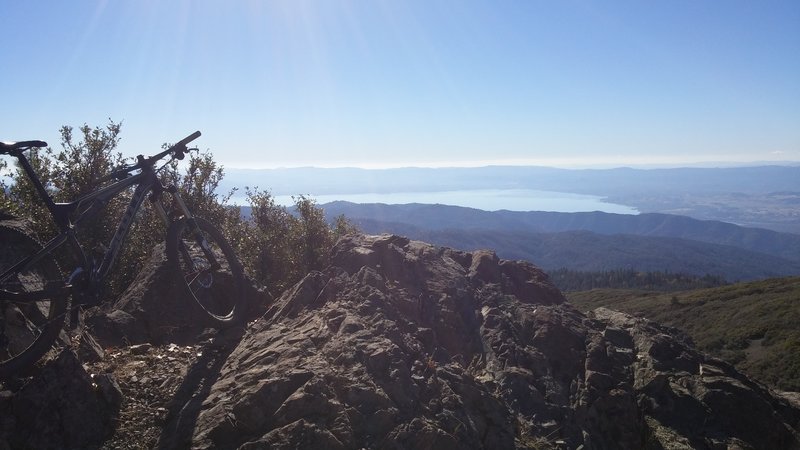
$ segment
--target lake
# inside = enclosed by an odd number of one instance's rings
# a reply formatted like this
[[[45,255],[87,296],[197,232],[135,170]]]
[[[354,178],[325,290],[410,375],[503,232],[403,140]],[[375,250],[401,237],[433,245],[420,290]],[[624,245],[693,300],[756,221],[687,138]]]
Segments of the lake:
[[[621,214],[639,214],[636,209],[624,205],[605,202],[599,196],[526,189],[490,189],[486,190],[464,190],[429,192],[366,193],[360,194],[335,194],[309,195],[320,204],[338,201],[359,203],[407,204],[411,203],[440,204],[474,208],[489,211],[503,210],[518,211],[586,212],[597,211]],[[293,205],[292,195],[275,195],[276,203],[286,206]],[[246,199],[242,197],[231,198],[234,203],[246,205]]]

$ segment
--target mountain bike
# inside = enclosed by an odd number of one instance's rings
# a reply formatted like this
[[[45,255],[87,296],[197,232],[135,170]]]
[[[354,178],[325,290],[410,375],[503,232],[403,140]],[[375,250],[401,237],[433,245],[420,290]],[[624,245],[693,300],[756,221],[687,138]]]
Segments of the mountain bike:
[[[147,198],[166,227],[166,252],[168,265],[175,274],[181,290],[204,311],[219,326],[241,323],[246,312],[243,268],[232,248],[217,228],[207,221],[192,214],[175,186],[162,184],[159,174],[174,160],[181,160],[189,151],[187,145],[201,135],[199,130],[152,157],[137,156],[136,164],[117,168],[97,182],[104,186],[69,203],[54,203],[24,152],[34,148],[47,147],[44,141],[0,143],[0,154],[15,157],[49,213],[57,229],[57,236],[42,245],[12,221],[0,222],[0,232],[4,238],[0,245],[0,379],[12,376],[32,366],[50,350],[59,337],[69,311],[77,312],[77,308],[83,304],[93,304],[113,266],[139,209]],[[134,188],[129,202],[106,249],[99,258],[82,246],[76,234],[79,229],[106,207],[111,199],[129,190]],[[53,253],[58,249],[74,256],[78,264],[64,277]],[[162,200],[165,192],[173,198],[176,214],[169,215]]]

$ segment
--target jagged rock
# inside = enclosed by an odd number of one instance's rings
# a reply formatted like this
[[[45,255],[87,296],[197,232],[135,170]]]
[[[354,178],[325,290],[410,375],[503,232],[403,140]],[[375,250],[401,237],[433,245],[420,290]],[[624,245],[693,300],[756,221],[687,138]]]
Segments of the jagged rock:
[[[571,307],[540,270],[527,263],[500,260],[490,252],[458,252],[395,236],[350,237],[337,243],[329,269],[311,274],[284,294],[250,330],[226,361],[192,423],[196,423],[190,445],[197,448],[296,448],[304,446],[334,448],[581,448],[585,449],[694,448],[799,448],[800,411],[724,363],[697,352],[684,337],[672,330],[626,315],[600,309],[589,318]]]
[[[98,448],[113,429],[114,421],[121,402],[121,394],[112,379],[105,379],[95,384],[74,353],[67,350],[49,362],[29,381],[16,392],[4,391],[0,394],[0,448],[26,448],[47,449]]]
[[[690,448],[753,448],[776,449],[800,447],[800,410],[781,397],[773,394],[766,388],[738,372],[729,364],[701,353],[686,344],[674,330],[641,319],[603,308],[593,311],[594,316],[610,326],[617,327],[630,335],[634,343],[635,359],[631,365],[634,388],[638,397],[638,406],[651,434],[650,438],[667,449],[673,441],[684,442]]]
[[[97,307],[86,313],[85,322],[89,328],[90,334],[94,336],[97,342],[104,347],[118,347],[148,341],[150,338],[147,327],[143,324],[143,320],[139,320],[128,312],[118,309],[113,309],[113,305]]]
[[[685,334],[638,318],[601,308],[585,316],[568,304],[542,271],[529,263],[501,260],[490,251],[460,252],[394,236],[363,236],[344,239],[334,248],[330,268],[312,273],[283,294],[243,336],[240,328],[202,334],[184,305],[171,298],[162,247],[114,308],[98,310],[86,322],[103,346],[172,340],[185,319],[197,346],[144,345],[110,351],[106,359],[94,365],[97,375],[90,378],[73,353],[67,351],[50,361],[16,392],[0,391],[0,448],[90,448],[102,446],[125,395],[143,391],[142,412],[127,417],[148,417],[146,447],[169,448],[428,448],[708,449],[800,449],[800,409],[792,393],[778,395],[737,372],[732,366],[696,351]],[[141,432],[135,423],[120,423],[108,447],[117,447]],[[118,369],[126,373],[115,380],[108,372]],[[151,366],[163,368],[155,379]]]
[[[106,405],[108,405],[112,411],[117,411],[121,406],[123,399],[122,390],[114,377],[109,374],[100,374],[93,377],[93,379],[98,391],[102,397]]]
[[[96,340],[88,331],[83,329],[77,337],[77,354],[81,362],[96,362],[102,360],[105,356],[105,352],[98,342]]]

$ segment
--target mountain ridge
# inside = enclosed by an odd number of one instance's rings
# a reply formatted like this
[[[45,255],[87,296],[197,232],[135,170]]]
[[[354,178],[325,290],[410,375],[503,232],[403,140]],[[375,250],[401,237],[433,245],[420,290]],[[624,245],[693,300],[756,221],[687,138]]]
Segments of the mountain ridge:
[[[537,217],[551,217],[574,226],[587,218],[597,217],[615,220],[634,220],[638,217],[600,213],[518,213],[505,211],[493,212],[441,205],[359,205],[342,202],[321,205],[330,219],[342,213],[368,233],[392,232],[441,245],[468,250],[491,247],[503,258],[528,260],[548,270],[566,268],[585,271],[611,270],[625,268],[648,271],[666,271],[703,276],[707,274],[723,276],[731,282],[800,274],[800,262],[779,255],[798,256],[792,250],[800,247],[800,236],[766,230],[749,229],[719,222],[711,222],[666,215],[646,216],[647,226],[633,225],[626,231],[646,230],[650,235],[618,234],[602,234],[580,229],[547,233],[529,231]],[[722,242],[734,241],[739,244],[705,242],[681,237],[655,236],[656,232],[666,233],[668,227],[656,219],[667,218],[667,224],[686,223],[699,228],[707,226],[706,236]],[[525,217],[527,221],[505,219]],[[718,233],[720,229],[729,231],[729,235]],[[763,248],[772,253],[757,251]],[[760,244],[771,241],[770,246]]]
[[[286,195],[301,192],[326,193],[403,192],[444,190],[526,188],[594,195],[608,196],[637,191],[669,190],[673,192],[730,192],[763,193],[799,190],[800,166],[769,165],[725,168],[673,168],[639,169],[625,167],[608,169],[565,169],[537,166],[498,166],[479,167],[425,168],[411,167],[387,169],[332,168],[225,169],[229,179],[222,183],[225,189],[235,180],[235,184],[254,186],[267,179],[275,195]]]
[[[469,168],[406,168],[396,169],[310,168],[251,170],[229,169],[220,187],[223,191],[246,186],[268,186],[274,195],[296,195],[300,193],[311,196],[338,195],[409,193],[484,190],[532,190],[595,196],[613,204],[624,205],[642,212],[657,212],[690,216],[698,219],[717,220],[800,234],[800,217],[797,213],[800,202],[800,166],[768,166],[724,168],[602,169],[560,169],[531,166],[496,166]]]
[[[657,213],[645,213],[637,215],[616,214],[597,211],[568,213],[539,211],[522,212],[502,210],[498,211],[485,211],[477,209],[446,205],[414,204],[397,205],[375,204],[358,204],[350,202],[338,201],[320,205],[329,216],[343,215],[355,219],[366,218],[381,222],[405,223],[424,229],[483,229],[537,232],[543,233],[582,230],[603,234],[631,234],[645,236],[676,237],[717,244],[730,245],[795,261],[800,261],[800,235],[760,228],[746,227],[715,220],[702,220],[680,215]]]

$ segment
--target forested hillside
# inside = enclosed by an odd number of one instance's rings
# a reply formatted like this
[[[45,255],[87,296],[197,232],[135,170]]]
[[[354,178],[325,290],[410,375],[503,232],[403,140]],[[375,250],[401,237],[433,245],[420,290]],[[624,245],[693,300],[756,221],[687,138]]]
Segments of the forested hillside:
[[[632,289],[667,292],[722,286],[728,284],[723,277],[710,275],[698,276],[666,271],[641,271],[633,269],[622,269],[586,272],[562,268],[548,271],[551,281],[564,292],[581,291],[596,289]]]
[[[395,233],[450,247],[468,250],[493,249],[503,258],[528,260],[550,271],[564,268],[576,271],[636,270],[646,272],[671,272],[701,277],[709,275],[732,281],[742,281],[800,274],[800,236],[761,229],[743,227],[716,221],[702,221],[680,216],[660,214],[625,215],[596,212],[588,213],[574,213],[487,211],[453,206],[416,204],[394,205],[334,202],[321,205],[329,219],[343,214],[368,233]]]
[[[396,223],[377,223],[371,220],[357,218],[352,221],[367,233],[395,233],[445,246],[466,250],[493,249],[502,258],[528,260],[549,271],[565,268],[580,271],[598,271],[624,269],[632,269],[648,272],[666,271],[697,276],[720,276],[729,281],[740,281],[792,275],[800,273],[800,263],[769,255],[730,246],[706,243],[684,239],[627,235],[605,235],[584,231],[575,231],[556,233],[535,233],[520,231],[467,230],[461,229],[439,230],[425,230],[411,225]]]
[[[461,229],[468,230],[517,231],[548,233],[582,230],[604,235],[625,234],[646,236],[680,238],[715,244],[728,245],[800,262],[800,235],[778,232],[765,229],[744,227],[729,223],[711,220],[700,220],[678,215],[652,213],[635,215],[606,213],[597,211],[572,213],[537,211],[485,211],[476,209],[444,205],[416,204],[395,205],[375,204],[358,204],[346,202],[331,202],[321,206],[330,217],[342,214],[354,219],[367,219],[374,222],[377,227],[380,222],[395,225],[404,224],[425,230],[446,230]]]
[[[640,316],[681,329],[688,333],[700,348],[733,363],[741,370],[761,381],[783,390],[800,391],[800,277],[772,279],[708,289],[694,290],[677,293],[662,293],[628,290],[595,290],[566,293],[568,300],[582,310],[587,311],[602,306]]]

